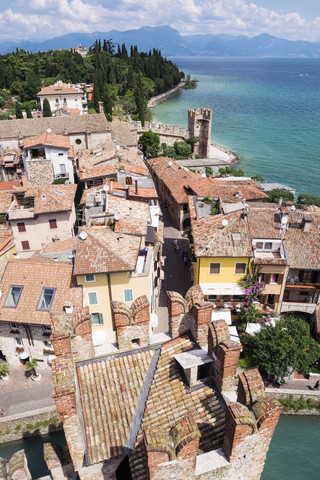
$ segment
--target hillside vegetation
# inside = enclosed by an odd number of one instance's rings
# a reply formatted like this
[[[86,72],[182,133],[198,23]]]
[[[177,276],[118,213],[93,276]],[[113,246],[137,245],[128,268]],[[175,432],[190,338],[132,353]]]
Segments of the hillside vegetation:
[[[91,111],[98,111],[98,102],[102,100],[106,115],[110,117],[114,111],[127,114],[133,114],[144,123],[147,111],[147,100],[153,96],[163,93],[178,84],[184,75],[173,62],[165,59],[157,48],[147,53],[139,52],[136,46],[132,46],[129,53],[124,43],[116,46],[111,40],[104,40],[102,44],[98,39],[89,50],[87,57],[82,57],[79,53],[68,50],[55,50],[46,52],[30,53],[25,50],[17,50],[13,53],[0,56],[0,108],[13,106],[12,97],[22,103],[25,110],[27,104],[35,108],[36,94],[41,89],[41,85],[47,86],[58,80],[68,83],[94,83],[94,102],[88,105]]]

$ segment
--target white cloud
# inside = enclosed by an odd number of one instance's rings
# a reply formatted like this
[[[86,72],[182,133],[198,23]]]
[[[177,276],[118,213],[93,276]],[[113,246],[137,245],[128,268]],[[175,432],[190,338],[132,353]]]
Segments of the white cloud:
[[[41,37],[53,37],[72,32],[81,32],[108,31],[112,29],[123,30],[148,26],[169,24],[184,34],[199,33],[220,33],[243,34],[251,36],[266,32],[283,38],[320,41],[320,17],[310,20],[305,20],[297,11],[283,14],[271,9],[246,0],[160,0],[147,0],[143,2],[135,0],[76,0],[17,0],[10,3],[10,8],[2,7],[0,14],[0,39],[10,38],[15,39],[33,37],[37,35]],[[268,4],[268,0],[255,0],[260,3]],[[5,0],[3,5],[9,5]]]

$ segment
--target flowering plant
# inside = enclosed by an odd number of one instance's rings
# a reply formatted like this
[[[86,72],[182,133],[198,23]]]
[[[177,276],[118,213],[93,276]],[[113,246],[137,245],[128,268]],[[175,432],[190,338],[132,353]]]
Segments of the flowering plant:
[[[19,353],[25,352],[24,351],[24,347],[16,347],[16,351]]]

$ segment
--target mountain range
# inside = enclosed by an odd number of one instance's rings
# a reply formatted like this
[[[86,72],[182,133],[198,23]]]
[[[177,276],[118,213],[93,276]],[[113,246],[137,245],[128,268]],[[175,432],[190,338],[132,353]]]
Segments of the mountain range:
[[[89,47],[98,39],[110,39],[116,44],[126,43],[127,48],[137,44],[139,51],[148,51],[154,48],[161,50],[162,54],[167,57],[184,56],[244,57],[315,58],[320,57],[320,42],[294,41],[287,40],[266,34],[261,34],[252,38],[244,36],[234,36],[227,34],[182,35],[176,30],[167,25],[159,27],[144,27],[134,30],[121,31],[113,30],[106,32],[82,33],[72,33],[38,42],[30,41],[0,42],[0,53],[15,52],[16,48],[23,49],[33,52],[61,49],[68,49],[81,45]]]

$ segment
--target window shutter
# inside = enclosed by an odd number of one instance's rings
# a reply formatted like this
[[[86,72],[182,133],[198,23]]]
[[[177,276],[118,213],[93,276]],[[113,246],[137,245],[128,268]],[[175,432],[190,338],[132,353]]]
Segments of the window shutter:
[[[99,324],[102,325],[103,323],[103,314],[101,313],[99,313]]]

